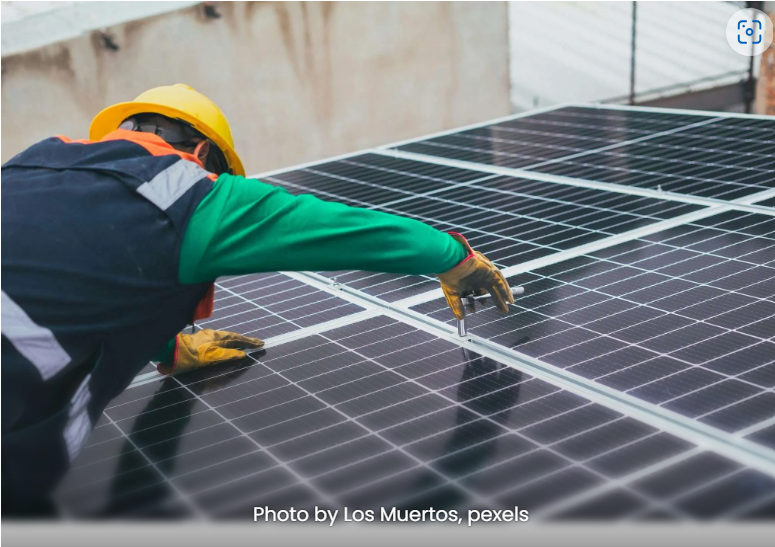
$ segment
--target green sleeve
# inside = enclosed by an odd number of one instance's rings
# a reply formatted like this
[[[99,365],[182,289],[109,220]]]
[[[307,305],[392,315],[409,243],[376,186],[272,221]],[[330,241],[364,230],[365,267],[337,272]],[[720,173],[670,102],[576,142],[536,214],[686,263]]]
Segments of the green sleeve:
[[[239,176],[221,175],[214,184],[213,189],[200,203],[191,218],[184,235],[179,264],[179,280],[184,283],[211,281],[220,276],[275,271],[314,271],[361,270],[408,274],[433,274],[445,272],[466,258],[466,249],[449,235],[418,221],[381,212],[321,200],[311,195],[294,196],[282,188]]]
[[[173,362],[176,339],[177,338],[173,338],[160,350],[152,360],[158,362],[169,363]]]

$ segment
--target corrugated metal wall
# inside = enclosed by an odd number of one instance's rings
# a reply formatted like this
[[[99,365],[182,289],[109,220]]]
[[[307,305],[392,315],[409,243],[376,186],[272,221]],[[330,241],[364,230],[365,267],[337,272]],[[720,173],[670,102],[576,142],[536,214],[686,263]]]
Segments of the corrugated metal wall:
[[[630,89],[633,2],[510,2],[510,36],[513,108],[517,111],[567,102],[627,101]],[[744,6],[740,2],[637,2],[635,86],[636,96],[643,99],[690,91],[742,81],[747,77],[749,59],[734,52],[727,44],[725,30],[729,17]]]

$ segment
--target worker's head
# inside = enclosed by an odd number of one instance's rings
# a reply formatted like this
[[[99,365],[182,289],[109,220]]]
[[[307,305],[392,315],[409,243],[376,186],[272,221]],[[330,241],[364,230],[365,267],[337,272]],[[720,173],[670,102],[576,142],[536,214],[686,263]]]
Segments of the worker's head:
[[[156,113],[139,113],[128,118],[121,123],[118,128],[125,130],[152,133],[158,136],[177,150],[193,155],[198,158],[204,167],[209,171],[217,174],[230,173],[231,170],[222,151],[205,135],[193,128],[191,124],[178,119],[173,119]]]
[[[245,172],[240,159],[235,151],[229,123],[217,105],[204,95],[183,83],[151,89],[141,94],[133,101],[113,105],[100,112],[91,123],[90,140],[99,140],[118,128],[150,132],[157,134],[176,149],[196,155],[207,169],[217,173],[228,172],[244,176]]]

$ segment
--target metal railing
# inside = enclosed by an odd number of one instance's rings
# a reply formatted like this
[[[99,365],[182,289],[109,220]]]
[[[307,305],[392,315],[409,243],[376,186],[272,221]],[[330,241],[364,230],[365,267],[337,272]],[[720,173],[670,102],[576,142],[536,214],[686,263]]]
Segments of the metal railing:
[[[736,86],[744,106],[745,113],[751,113],[756,91],[755,64],[756,57],[751,56],[748,69],[727,72],[678,84],[651,89],[646,91],[636,92],[637,56],[638,49],[637,34],[638,24],[637,11],[638,1],[632,1],[630,76],[630,89],[627,96],[613,97],[602,102],[609,103],[619,103],[626,102],[631,105],[639,104],[644,105],[653,104],[666,97],[673,97],[681,92],[690,93],[692,89],[699,87],[709,90],[717,87],[728,95],[735,95]],[[746,2],[726,2],[742,9],[747,8],[763,9],[763,1],[750,1]],[[731,94],[726,86],[732,86]]]

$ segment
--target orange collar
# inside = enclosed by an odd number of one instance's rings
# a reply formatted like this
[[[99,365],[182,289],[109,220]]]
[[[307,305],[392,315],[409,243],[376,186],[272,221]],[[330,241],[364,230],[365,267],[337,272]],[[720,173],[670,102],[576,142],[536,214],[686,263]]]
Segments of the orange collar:
[[[143,147],[154,156],[177,155],[184,159],[195,163],[204,168],[202,162],[194,155],[177,150],[156,134],[118,129],[103,137],[100,142],[116,140],[128,140]]]

